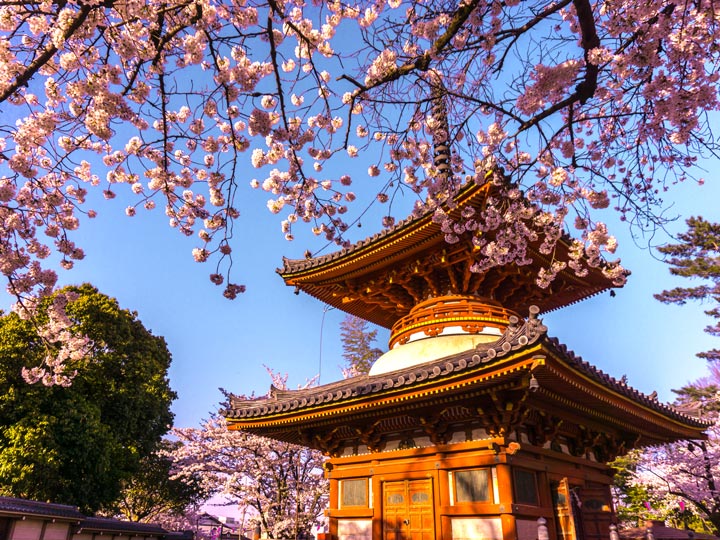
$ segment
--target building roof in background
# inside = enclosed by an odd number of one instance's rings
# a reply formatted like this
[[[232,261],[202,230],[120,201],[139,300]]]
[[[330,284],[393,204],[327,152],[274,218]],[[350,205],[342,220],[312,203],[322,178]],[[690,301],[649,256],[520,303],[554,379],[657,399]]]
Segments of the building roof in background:
[[[48,517],[71,521],[78,521],[86,518],[79,510],[78,507],[67,505],[35,501],[10,497],[0,497],[0,514],[5,515]]]
[[[84,532],[89,533],[96,532],[101,533],[130,534],[147,534],[161,536],[165,536],[168,532],[157,524],[126,521],[111,518],[87,517],[79,524],[77,532]]]
[[[75,533],[88,532],[138,535],[137,534],[165,537],[170,533],[158,525],[149,523],[143,523],[127,521],[111,518],[96,517],[83,515],[76,506],[36,501],[10,497],[0,497],[0,516],[13,517],[20,519],[34,518],[45,520],[65,521],[71,524]]]

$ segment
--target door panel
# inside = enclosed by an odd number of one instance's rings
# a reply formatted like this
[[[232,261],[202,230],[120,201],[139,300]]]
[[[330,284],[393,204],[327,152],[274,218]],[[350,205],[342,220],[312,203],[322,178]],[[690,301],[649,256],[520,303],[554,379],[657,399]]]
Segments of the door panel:
[[[585,487],[579,490],[579,495],[582,502],[581,513],[583,524],[584,540],[603,540],[609,537],[609,527],[612,522],[612,517],[609,486],[597,486],[595,487]]]
[[[557,539],[562,540],[603,540],[609,537],[609,528],[612,517],[609,488],[605,486],[583,487],[570,485],[566,477],[558,482],[551,482],[551,489],[554,504]]]
[[[558,482],[551,482],[551,492],[553,500],[556,529],[556,537],[560,540],[578,540],[575,527],[575,518],[571,501],[571,494],[567,479],[565,478]]]
[[[383,540],[435,540],[434,524],[433,488],[431,479],[423,479],[421,480],[409,480],[393,482],[387,482],[383,484]]]

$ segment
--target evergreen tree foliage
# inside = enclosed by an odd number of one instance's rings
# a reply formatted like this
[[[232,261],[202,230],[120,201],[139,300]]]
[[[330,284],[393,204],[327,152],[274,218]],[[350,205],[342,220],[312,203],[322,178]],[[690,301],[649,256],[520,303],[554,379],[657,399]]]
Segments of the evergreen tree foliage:
[[[170,389],[167,374],[171,359],[164,340],[145,329],[135,313],[120,308],[116,300],[102,294],[89,284],[76,287],[68,287],[58,292],[71,298],[64,308],[77,330],[90,340],[84,358],[74,359],[69,366],[78,372],[71,386],[28,384],[22,374],[23,367],[40,365],[51,346],[38,330],[43,319],[22,320],[15,312],[0,317],[0,494],[80,506],[82,512],[91,513],[114,502],[120,494],[123,485],[137,473],[144,459],[151,455],[172,424],[171,404],[177,395]],[[44,299],[39,312],[46,315],[55,297]]]
[[[673,391],[677,395],[676,406],[691,415],[708,420],[715,419],[717,422],[720,411],[720,363],[713,362],[709,367],[710,375]]]
[[[677,287],[654,295],[656,299],[664,303],[682,305],[691,300],[709,302],[714,305],[704,313],[714,319],[715,323],[706,327],[705,331],[711,335],[720,337],[720,224],[708,222],[701,217],[691,217],[686,222],[689,230],[678,235],[679,243],[666,245],[658,249],[669,258],[665,261],[670,265],[671,274],[692,279],[704,280],[702,284],[692,287]],[[716,348],[702,353],[696,355],[709,361],[720,361],[720,349]]]
[[[375,361],[384,351],[374,346],[377,336],[377,329],[373,330],[368,329],[368,322],[358,317],[348,314],[340,324],[341,332],[341,339],[343,346],[343,357],[346,363],[344,371],[347,376],[351,376],[359,374],[367,374]]]

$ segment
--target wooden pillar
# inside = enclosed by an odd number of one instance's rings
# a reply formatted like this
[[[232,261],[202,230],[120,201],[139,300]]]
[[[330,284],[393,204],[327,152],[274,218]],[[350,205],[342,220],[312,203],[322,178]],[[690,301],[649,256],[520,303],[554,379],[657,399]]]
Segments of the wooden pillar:
[[[516,527],[515,518],[512,514],[504,513],[501,517],[503,540],[517,540],[517,531]]]
[[[498,463],[496,467],[497,475],[499,500],[500,506],[503,540],[517,540],[517,532],[515,518],[512,512],[513,492],[512,471],[510,465],[503,463]]]
[[[329,478],[329,509],[335,509],[339,508],[339,482],[337,479]],[[328,532],[325,536],[326,540],[329,540],[338,538],[338,521],[337,517],[328,516]]]
[[[372,538],[375,539],[381,539],[383,532],[383,520],[382,511],[383,505],[382,478],[374,473],[371,477],[371,481],[373,497]]]

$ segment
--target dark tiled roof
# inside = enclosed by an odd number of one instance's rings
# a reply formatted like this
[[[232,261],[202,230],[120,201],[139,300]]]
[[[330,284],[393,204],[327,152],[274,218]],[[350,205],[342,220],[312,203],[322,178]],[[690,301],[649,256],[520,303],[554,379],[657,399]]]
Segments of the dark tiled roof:
[[[146,534],[159,536],[163,536],[167,533],[160,525],[153,524],[125,521],[109,518],[90,517],[83,520],[78,527],[78,532],[110,532],[140,534]]]
[[[429,206],[425,212],[413,214],[402,220],[397,221],[393,226],[385,228],[378,233],[361,240],[350,246],[329,254],[303,259],[293,259],[283,258],[283,267],[276,270],[281,275],[300,272],[319,267],[360,251],[369,246],[379,243],[384,239],[391,237],[411,225],[415,225],[424,220],[430,220],[435,211],[434,207]],[[475,192],[481,184],[470,183],[462,187],[457,197]]]
[[[363,375],[312,388],[296,390],[281,390],[271,387],[269,398],[262,398],[255,400],[245,400],[231,397],[230,408],[225,415],[234,418],[262,417],[276,413],[303,409],[332,402],[340,402],[347,399],[381,393],[396,388],[422,383],[429,380],[438,379],[467,370],[502,357],[510,352],[534,343],[543,335],[547,328],[535,316],[520,326],[511,324],[499,340],[476,350],[476,353],[467,358],[467,354],[448,357],[392,372],[375,375]]]
[[[115,532],[119,534],[139,534],[159,536],[164,536],[168,533],[159,525],[126,521],[110,518],[88,517],[81,513],[78,508],[74,506],[8,497],[0,497],[0,515],[23,517],[27,516],[73,522],[77,524],[76,532]]]
[[[74,506],[60,504],[40,502],[10,497],[0,497],[0,514],[31,515],[41,517],[46,516],[61,519],[76,521],[85,519],[85,515],[81,514],[78,508]]]
[[[547,329],[537,317],[537,309],[533,309],[528,320],[521,324],[511,324],[501,338],[495,342],[481,345],[473,350],[388,373],[371,376],[363,375],[312,388],[296,390],[280,390],[272,387],[268,397],[252,400],[244,400],[233,396],[230,401],[230,408],[223,413],[230,419],[247,420],[255,418],[259,420],[269,416],[292,411],[301,412],[329,404],[340,405],[345,401],[352,400],[366,396],[379,395],[404,387],[410,388],[434,379],[439,380],[477,369],[485,365],[490,366],[511,353],[529,348],[539,343],[565,360],[572,369],[605,388],[624,396],[635,403],[688,426],[700,428],[710,425],[629,386],[625,382],[615,379],[573,353],[556,339],[547,337]]]
[[[383,327],[391,328],[421,300],[443,294],[475,295],[498,301],[504,308],[524,313],[533,304],[540,307],[541,312],[548,312],[580,301],[620,285],[613,282],[608,272],[616,263],[604,263],[597,267],[589,267],[582,278],[569,266],[559,271],[550,287],[542,289],[537,286],[536,279],[540,268],[547,267],[555,260],[568,262],[572,238],[563,233],[552,255],[543,254],[541,236],[527,245],[528,256],[533,262],[528,266],[505,265],[492,267],[480,272],[472,272],[478,253],[469,230],[462,234],[458,242],[451,244],[447,243],[441,224],[433,220],[433,211],[429,210],[424,214],[411,217],[347,248],[314,258],[295,260],[283,259],[283,268],[277,270],[287,284],[329,305]],[[480,210],[495,186],[491,184],[467,184],[456,196],[457,207],[447,213],[454,217],[467,207]],[[495,238],[495,232],[487,231],[483,236],[489,241]]]
[[[334,252],[316,257],[301,259],[291,259],[283,256],[283,267],[275,269],[277,273],[282,275],[296,273],[319,267],[352,254],[381,241],[385,238],[389,237],[406,227],[420,220],[425,215],[417,217],[412,216],[399,221],[393,226],[385,229],[365,239],[361,240],[350,246]]]

